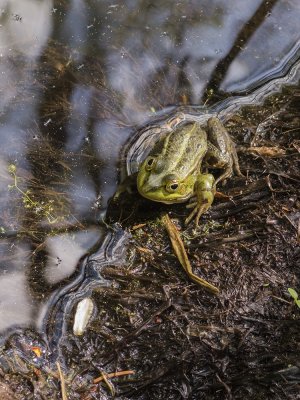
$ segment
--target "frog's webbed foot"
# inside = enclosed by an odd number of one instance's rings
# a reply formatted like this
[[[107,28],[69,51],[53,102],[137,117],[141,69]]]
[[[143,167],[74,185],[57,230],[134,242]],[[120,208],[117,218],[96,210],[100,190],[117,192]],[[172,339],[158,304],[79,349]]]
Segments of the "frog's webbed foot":
[[[188,225],[194,217],[195,217],[195,226],[198,226],[200,217],[209,209],[210,205],[211,204],[203,204],[199,206],[198,206],[197,202],[196,205],[192,212],[189,215],[185,220],[185,225]],[[188,204],[187,208],[191,208]],[[196,215],[196,218],[195,216]]]
[[[216,179],[215,184],[216,185],[220,182],[221,182],[230,177],[233,175],[233,171],[237,176],[244,176],[241,172],[239,166],[238,160],[235,148],[234,148],[232,152],[230,157],[224,167],[224,170],[222,174]],[[217,168],[221,168],[223,167],[219,167]]]
[[[209,209],[214,199],[215,191],[216,191],[215,186],[215,181],[213,175],[209,174],[201,174],[197,179],[195,186],[196,195],[197,197],[197,201],[193,201],[186,206],[186,208],[193,208],[192,212],[188,216],[185,221],[185,225],[188,225],[195,216],[195,225],[198,226],[199,220],[202,215]]]
[[[232,176],[232,166],[228,166],[230,167],[227,167],[223,173],[217,178],[215,184],[217,185],[218,183],[223,181],[228,178]]]
[[[112,198],[111,199],[112,202],[118,202],[120,197],[126,190],[127,189],[121,186],[123,185],[119,185],[119,186],[116,191]]]

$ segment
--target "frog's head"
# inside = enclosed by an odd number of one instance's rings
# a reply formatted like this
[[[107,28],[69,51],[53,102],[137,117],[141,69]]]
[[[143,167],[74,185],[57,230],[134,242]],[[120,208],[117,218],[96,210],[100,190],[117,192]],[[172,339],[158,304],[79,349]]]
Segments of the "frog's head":
[[[144,197],[151,200],[168,204],[184,202],[191,197],[194,191],[195,178],[194,174],[190,174],[185,178],[179,179],[176,173],[165,171],[164,165],[164,161],[160,156],[148,156],[140,166],[137,178],[137,187],[140,194]]]

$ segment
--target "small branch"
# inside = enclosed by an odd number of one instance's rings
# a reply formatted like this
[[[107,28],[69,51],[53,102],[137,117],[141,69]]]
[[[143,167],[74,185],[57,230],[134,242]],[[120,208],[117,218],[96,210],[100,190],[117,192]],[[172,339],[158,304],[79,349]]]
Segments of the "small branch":
[[[115,390],[113,386],[108,380],[108,376],[102,372],[101,373],[101,377],[103,381],[104,381],[108,388],[110,392],[113,397],[115,396]]]
[[[68,400],[67,395],[65,381],[61,368],[61,367],[58,361],[56,363],[59,374],[61,385],[62,399],[64,400]]]
[[[126,370],[124,371],[119,371],[112,373],[104,374],[103,372],[102,375],[99,377],[94,379],[93,382],[95,384],[97,384],[101,382],[101,381],[105,381],[105,377],[106,379],[106,380],[111,378],[123,376],[134,374],[135,374],[135,371],[131,370]]]

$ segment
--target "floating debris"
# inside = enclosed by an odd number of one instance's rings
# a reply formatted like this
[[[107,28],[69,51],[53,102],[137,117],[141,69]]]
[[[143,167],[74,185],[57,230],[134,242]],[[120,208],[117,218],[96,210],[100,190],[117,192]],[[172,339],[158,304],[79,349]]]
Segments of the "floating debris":
[[[80,301],[77,305],[77,306],[74,319],[73,330],[74,335],[79,336],[83,334],[85,330],[90,319],[94,309],[94,305],[93,301],[89,298],[84,298],[84,299]]]

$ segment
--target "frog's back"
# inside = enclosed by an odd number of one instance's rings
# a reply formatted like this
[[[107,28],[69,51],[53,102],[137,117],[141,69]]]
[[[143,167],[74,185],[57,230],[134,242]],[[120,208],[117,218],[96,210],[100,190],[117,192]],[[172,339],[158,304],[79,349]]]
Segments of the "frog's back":
[[[183,179],[190,174],[197,170],[207,150],[207,136],[205,131],[201,129],[200,124],[192,122],[194,123],[188,123],[167,135],[163,141],[158,142],[151,152],[150,155],[157,157],[157,161],[155,169],[155,173],[158,174],[165,172],[169,174],[174,174]]]

